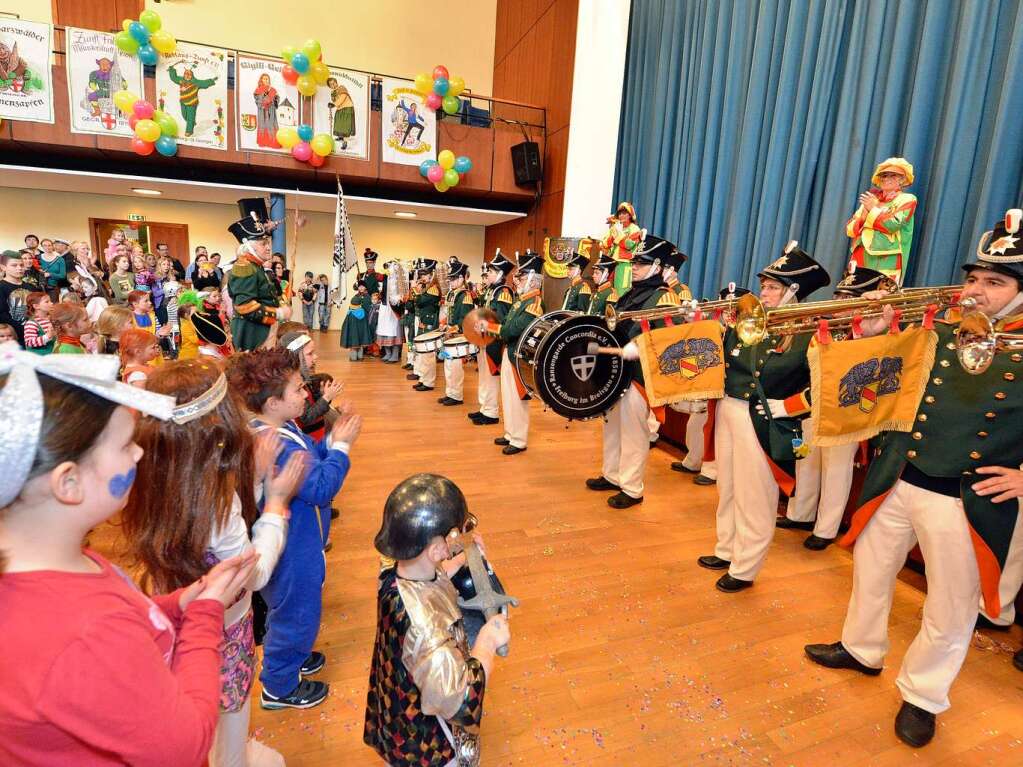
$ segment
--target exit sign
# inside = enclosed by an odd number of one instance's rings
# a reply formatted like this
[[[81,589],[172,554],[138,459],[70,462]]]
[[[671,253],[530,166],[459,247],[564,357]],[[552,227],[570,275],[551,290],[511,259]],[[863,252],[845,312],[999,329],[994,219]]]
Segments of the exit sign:
[[[134,222],[141,222],[145,221],[145,216],[140,214],[128,214],[127,219]]]

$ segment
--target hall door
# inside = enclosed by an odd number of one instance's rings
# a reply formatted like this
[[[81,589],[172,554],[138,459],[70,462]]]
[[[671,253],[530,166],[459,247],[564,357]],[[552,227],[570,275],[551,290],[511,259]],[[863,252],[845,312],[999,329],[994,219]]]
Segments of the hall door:
[[[147,253],[156,253],[157,243],[166,243],[172,257],[178,259],[185,268],[190,262],[188,226],[184,224],[155,222],[139,222],[117,219],[103,219],[89,218],[92,252],[99,254],[101,259],[115,228],[124,230],[128,242],[138,242]]]

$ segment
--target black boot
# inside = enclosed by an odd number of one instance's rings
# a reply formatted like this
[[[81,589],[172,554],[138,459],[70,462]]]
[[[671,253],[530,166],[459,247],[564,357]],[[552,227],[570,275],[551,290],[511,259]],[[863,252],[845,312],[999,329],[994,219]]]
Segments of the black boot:
[[[926,711],[908,702],[903,702],[895,721],[895,733],[900,740],[913,747],[919,748],[928,744],[933,738],[935,731],[936,715]]]

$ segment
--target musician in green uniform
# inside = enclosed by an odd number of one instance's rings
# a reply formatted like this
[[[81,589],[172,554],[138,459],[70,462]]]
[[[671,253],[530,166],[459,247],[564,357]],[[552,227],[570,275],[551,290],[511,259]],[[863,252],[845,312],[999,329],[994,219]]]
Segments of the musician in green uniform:
[[[504,351],[504,345],[500,338],[496,338],[477,354],[478,370],[478,392],[479,410],[468,414],[475,425],[493,425],[498,423],[500,382],[500,373]],[[507,283],[508,277],[515,268],[515,264],[507,259],[498,249],[493,259],[484,265],[484,280],[487,287],[483,295],[483,306],[495,312],[498,324],[504,321],[514,302],[514,295]]]
[[[466,286],[466,281],[470,268],[453,256],[448,263],[449,290],[445,299],[445,325],[447,337],[462,335],[462,323],[474,306],[470,293]],[[445,396],[437,400],[441,404],[447,406],[463,405],[463,394],[464,374],[463,359],[450,357],[445,349],[438,355],[442,358],[445,377]]]
[[[415,314],[415,298],[419,291],[419,286],[416,278],[414,264],[411,271],[411,278],[409,288],[402,301],[401,325],[405,342],[406,363],[401,368],[405,370],[412,371],[406,376],[408,380],[418,380],[418,376],[415,371],[415,363],[416,355],[412,344],[415,334],[416,323]]]
[[[586,255],[576,252],[568,263],[568,275],[570,279],[570,286],[565,295],[562,310],[584,313],[588,310],[592,294],[592,287],[583,279],[582,274],[590,261]]]
[[[416,268],[416,278],[420,288],[414,299],[414,307],[416,323],[415,338],[438,329],[441,298],[435,275],[436,269],[436,261],[432,259],[419,259]],[[436,352],[416,353],[414,373],[418,376],[418,381],[412,388],[417,391],[433,391],[436,379]]]
[[[380,294],[384,281],[385,275],[376,271],[375,266],[378,257],[377,253],[369,248],[365,248],[363,257],[366,269],[358,274],[356,280],[366,283],[367,293],[371,298],[374,294]],[[381,295],[381,301],[386,299]]]
[[[938,338],[935,362],[911,432],[885,432],[879,436],[845,544],[855,542],[852,592],[840,642],[806,646],[808,657],[822,666],[854,670],[871,676],[880,674],[888,648],[887,627],[895,580],[912,546],[919,544],[926,564],[927,586],[921,629],[905,654],[896,684],[904,701],[894,722],[896,735],[910,746],[923,747],[934,736],[936,715],[950,708],[948,694],[971,645],[979,598],[982,594],[987,614],[997,615],[1000,609],[999,578],[1018,517],[1020,489],[1019,471],[1023,458],[1023,353],[996,352],[987,371],[973,375],[961,368],[956,350],[957,318],[951,315],[948,321],[934,323]],[[962,297],[975,300],[976,309],[988,318],[996,331],[1019,332],[1023,327],[1023,241],[1019,210],[1012,211],[979,241],[976,260],[963,266],[967,274]]]
[[[263,267],[272,255],[270,233],[274,226],[269,217],[264,199],[240,199],[239,204],[245,217],[227,227],[240,243],[238,259],[230,271],[227,282],[228,292],[233,304],[233,315],[231,321],[232,339],[236,350],[247,351],[260,347],[267,339],[271,327],[276,321],[290,319],[290,306],[279,306],[279,300]]]
[[[615,306],[618,302],[618,294],[612,281],[614,278],[615,260],[602,252],[593,267],[593,280],[598,287],[590,296],[590,304],[586,309],[586,313],[602,317],[608,306]]]
[[[687,284],[678,281],[678,272],[688,259],[686,255],[678,251],[673,263],[665,266],[663,274],[664,281],[667,287],[676,295],[680,302],[692,300],[692,294]]]

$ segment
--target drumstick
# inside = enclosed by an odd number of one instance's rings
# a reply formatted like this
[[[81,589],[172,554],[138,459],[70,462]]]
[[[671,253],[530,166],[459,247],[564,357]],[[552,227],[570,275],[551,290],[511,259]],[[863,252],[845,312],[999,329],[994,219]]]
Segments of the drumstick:
[[[595,342],[590,342],[587,347],[587,353],[593,355],[625,356],[624,355],[623,349],[616,347],[603,347]]]

